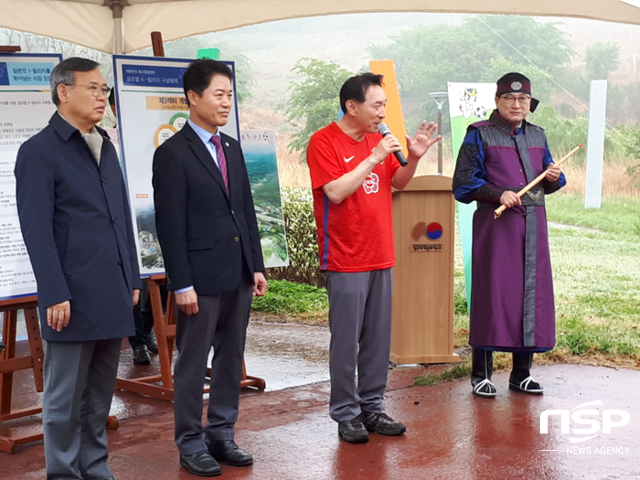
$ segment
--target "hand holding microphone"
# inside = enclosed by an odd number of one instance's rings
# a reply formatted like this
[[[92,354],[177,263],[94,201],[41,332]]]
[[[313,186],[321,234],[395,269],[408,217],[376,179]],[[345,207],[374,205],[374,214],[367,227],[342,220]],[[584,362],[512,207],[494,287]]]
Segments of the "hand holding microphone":
[[[378,130],[380,134],[384,137],[391,134],[391,132],[389,128],[386,124],[382,122],[378,124]],[[401,166],[405,167],[408,163],[402,151],[397,151],[393,153]]]

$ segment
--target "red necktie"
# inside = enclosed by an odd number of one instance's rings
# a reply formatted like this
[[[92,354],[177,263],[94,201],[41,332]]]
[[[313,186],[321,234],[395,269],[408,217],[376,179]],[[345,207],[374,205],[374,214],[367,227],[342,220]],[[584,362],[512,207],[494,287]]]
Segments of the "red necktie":
[[[217,160],[219,165],[219,169],[222,175],[227,191],[228,193],[229,191],[228,171],[226,158],[222,147],[220,135],[213,135],[210,141],[215,145],[216,149]]]

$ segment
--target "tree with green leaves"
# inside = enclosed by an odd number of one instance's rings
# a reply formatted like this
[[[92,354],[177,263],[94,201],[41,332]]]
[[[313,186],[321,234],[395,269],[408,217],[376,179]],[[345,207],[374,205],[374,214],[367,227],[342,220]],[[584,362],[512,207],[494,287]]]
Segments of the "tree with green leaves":
[[[404,111],[410,131],[423,119],[434,119],[437,109],[435,102],[428,97],[429,92],[447,91],[447,82],[494,82],[508,71],[518,71],[531,78],[536,97],[544,101],[549,99],[556,86],[547,78],[561,75],[574,53],[557,23],[542,23],[530,17],[488,16],[473,16],[456,25],[438,24],[417,26],[393,36],[388,44],[371,46],[369,50],[374,59],[390,58],[394,61],[400,85]]]
[[[291,93],[289,100],[284,105],[287,122],[300,131],[292,135],[292,140],[288,146],[290,151],[302,151],[301,158],[306,161],[306,150],[311,135],[338,118],[339,108],[339,94],[342,84],[354,74],[341,67],[336,62],[319,60],[305,57],[299,60],[291,71],[295,74],[303,76],[301,80],[292,82],[288,89]]]
[[[595,42],[587,48],[585,54],[586,70],[589,80],[606,80],[611,72],[617,69],[620,63],[620,47],[618,43],[612,42]]]

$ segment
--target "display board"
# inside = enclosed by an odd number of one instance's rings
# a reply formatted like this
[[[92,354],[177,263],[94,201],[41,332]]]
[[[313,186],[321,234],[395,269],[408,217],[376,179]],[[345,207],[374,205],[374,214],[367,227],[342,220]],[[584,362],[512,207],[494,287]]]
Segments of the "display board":
[[[265,266],[267,268],[285,266],[289,265],[279,180],[276,147],[276,132],[264,130],[241,130],[241,143],[246,163],[252,190]]]
[[[140,265],[141,276],[164,273],[164,263],[155,225],[152,180],[152,165],[155,149],[183,127],[188,120],[189,110],[183,90],[182,77],[192,60],[157,57],[117,56],[113,56],[116,98],[123,165],[128,188]],[[284,225],[277,172],[277,165],[267,173],[264,168],[273,164],[262,153],[257,160],[247,159],[247,167],[256,204],[264,256],[268,267],[288,265],[284,235]],[[227,125],[219,129],[242,143],[239,127],[237,101],[235,96]],[[277,238],[278,228],[284,243],[284,249],[275,247]],[[234,62],[222,62],[227,64],[234,70]],[[275,160],[275,140],[273,154]],[[266,204],[262,199],[268,198]]]
[[[14,169],[18,150],[24,142],[47,126],[50,118],[56,109],[51,99],[50,86],[50,76],[53,69],[63,58],[58,54],[0,54],[0,300],[36,294],[37,286],[27,251],[22,237],[16,205]]]

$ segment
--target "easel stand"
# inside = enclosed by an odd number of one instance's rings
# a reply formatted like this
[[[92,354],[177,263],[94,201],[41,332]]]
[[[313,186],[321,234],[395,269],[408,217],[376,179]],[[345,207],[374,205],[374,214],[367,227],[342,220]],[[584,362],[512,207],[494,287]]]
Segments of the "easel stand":
[[[0,301],[0,312],[4,313],[3,338],[7,348],[0,354],[0,425],[4,422],[42,413],[42,407],[34,407],[12,411],[13,375],[16,370],[33,369],[36,392],[44,391],[43,374],[44,354],[37,312],[37,296],[31,296],[12,300]],[[19,310],[24,310],[26,322],[30,352],[29,356],[16,357],[17,318]],[[43,434],[40,432],[35,434],[0,436],[0,451],[13,454],[17,445],[37,441],[43,439]]]
[[[117,378],[116,389],[127,391],[170,401],[174,399],[173,375],[171,369],[176,332],[176,323],[175,302],[173,293],[169,291],[167,296],[166,311],[163,307],[160,286],[165,283],[165,275],[153,275],[147,278],[154,322],[154,328],[158,345],[158,352],[161,374],[157,375],[128,379]],[[263,391],[266,387],[265,379],[246,375],[246,368],[243,362],[243,372],[240,384],[241,388],[254,387]],[[209,386],[203,386],[203,392],[209,392]],[[207,377],[210,378],[211,368],[207,368]]]

